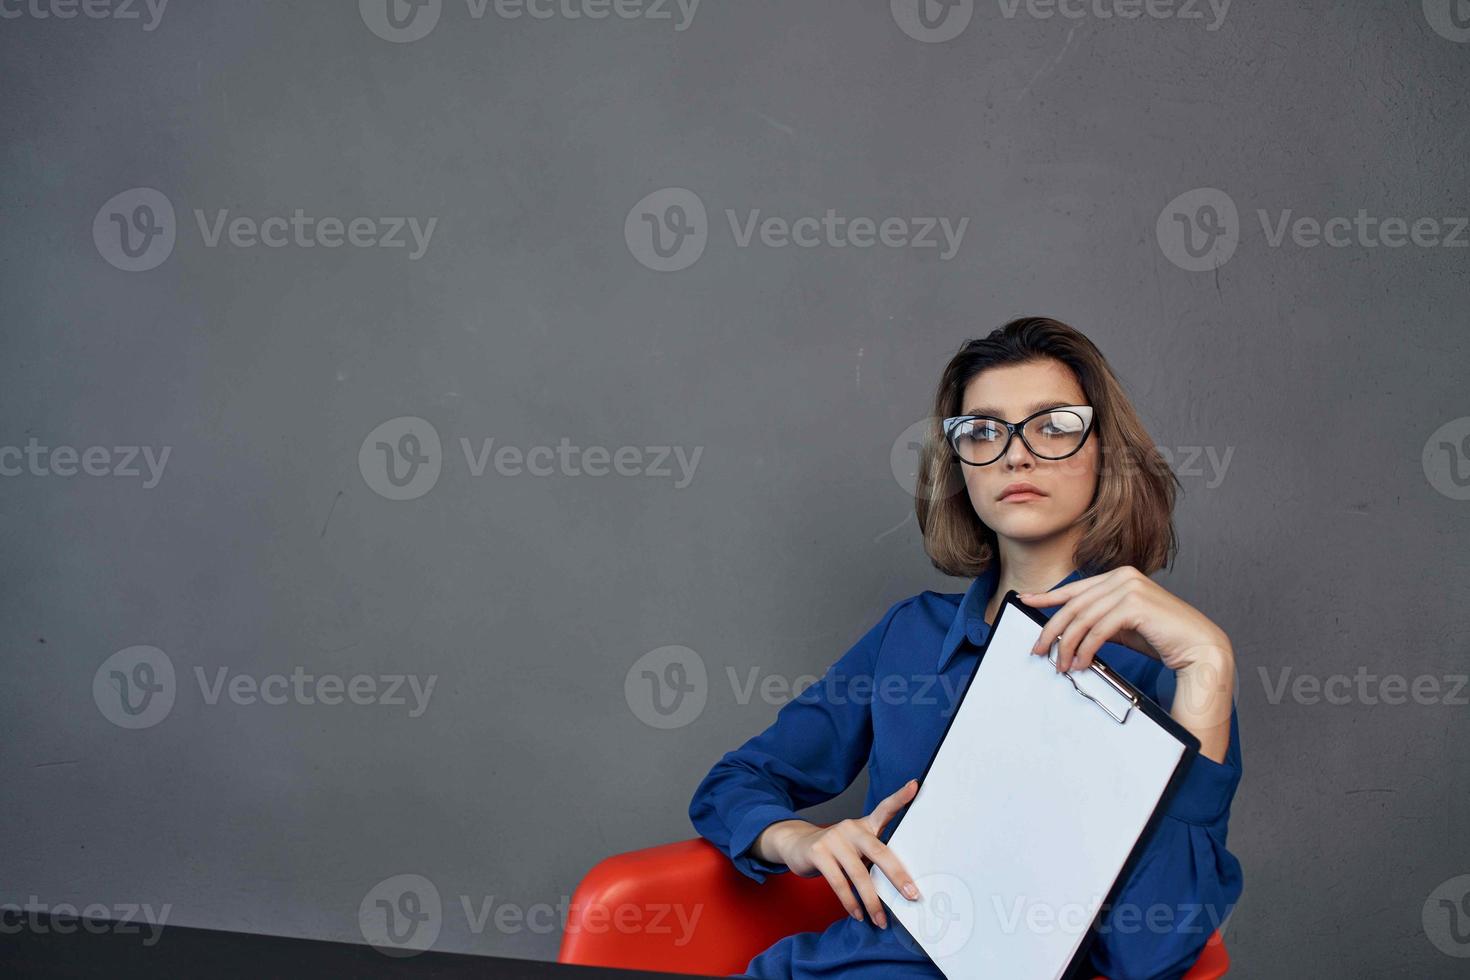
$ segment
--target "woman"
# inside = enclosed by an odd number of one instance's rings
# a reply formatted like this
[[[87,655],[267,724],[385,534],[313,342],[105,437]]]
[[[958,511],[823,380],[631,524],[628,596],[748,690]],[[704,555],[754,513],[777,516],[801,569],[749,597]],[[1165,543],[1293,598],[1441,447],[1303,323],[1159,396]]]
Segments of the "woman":
[[[759,882],[772,873],[823,874],[850,914],[824,930],[787,937],[752,959],[744,976],[884,978],[941,976],[903,927],[891,928],[868,869],[874,863],[912,900],[923,900],[916,883],[885,845],[893,819],[918,793],[917,777],[931,760],[1008,589],[1049,619],[1034,652],[1043,656],[1059,638],[1058,670],[1081,670],[1098,658],[1159,703],[1200,740],[1201,749],[1096,930],[1091,965],[1110,979],[1183,976],[1242,892],[1241,865],[1226,848],[1229,808],[1242,770],[1233,700],[1234,659],[1231,641],[1219,626],[1146,576],[1171,562],[1175,548],[1172,514],[1177,479],[1161,458],[1104,357],[1083,334],[1055,319],[1022,318],[962,347],[943,372],[935,402],[935,421],[920,466],[916,510],[927,554],[944,573],[976,579],[963,595],[926,591],[897,603],[816,682],[781,709],[771,726],[722,757],[698,786],[688,812],[697,831],[725,852],[742,872]],[[841,794],[865,763],[870,777],[863,817],[817,828],[795,812]]]

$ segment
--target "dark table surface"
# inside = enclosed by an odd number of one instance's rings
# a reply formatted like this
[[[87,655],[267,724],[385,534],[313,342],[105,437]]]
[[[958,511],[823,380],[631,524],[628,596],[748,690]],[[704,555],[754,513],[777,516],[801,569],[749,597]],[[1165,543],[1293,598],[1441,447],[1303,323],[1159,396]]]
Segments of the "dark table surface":
[[[88,930],[77,920],[42,915],[37,921],[9,921],[0,937],[0,977],[115,978],[119,980],[200,977],[212,980],[283,977],[438,978],[527,978],[531,980],[671,980],[684,975],[566,965],[540,961],[425,951],[408,956],[388,954],[365,945],[171,926],[152,938],[146,926],[127,930],[92,920]]]

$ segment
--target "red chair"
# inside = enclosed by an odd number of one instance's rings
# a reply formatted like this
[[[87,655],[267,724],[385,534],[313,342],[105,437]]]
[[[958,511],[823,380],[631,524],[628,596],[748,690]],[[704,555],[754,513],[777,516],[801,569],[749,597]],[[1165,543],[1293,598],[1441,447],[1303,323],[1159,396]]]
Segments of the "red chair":
[[[573,894],[558,959],[562,963],[720,976],[742,972],[753,957],[786,935],[822,930],[847,913],[821,875],[806,878],[790,873],[772,874],[760,885],[743,874],[713,845],[699,837],[620,854],[602,860],[587,873]],[[1221,937],[1216,931],[1184,980],[1212,980],[1226,975],[1230,961]],[[730,922],[741,923],[738,929],[727,928]]]

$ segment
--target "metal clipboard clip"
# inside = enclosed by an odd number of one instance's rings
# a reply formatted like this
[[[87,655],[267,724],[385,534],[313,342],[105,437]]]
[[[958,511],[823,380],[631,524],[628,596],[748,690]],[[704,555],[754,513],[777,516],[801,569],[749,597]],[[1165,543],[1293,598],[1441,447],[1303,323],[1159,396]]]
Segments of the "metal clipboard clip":
[[[1128,705],[1121,717],[1100,700],[1081,688],[1073,677],[1070,671],[1062,675],[1070,682],[1077,693],[1095,704],[1119,724],[1124,724],[1132,711],[1138,707],[1138,698],[1122,686],[1112,675],[1111,671],[1095,660],[1088,668],[1104,680]],[[1054,667],[1058,664],[1056,658],[1060,640],[1054,639],[1047,657]]]

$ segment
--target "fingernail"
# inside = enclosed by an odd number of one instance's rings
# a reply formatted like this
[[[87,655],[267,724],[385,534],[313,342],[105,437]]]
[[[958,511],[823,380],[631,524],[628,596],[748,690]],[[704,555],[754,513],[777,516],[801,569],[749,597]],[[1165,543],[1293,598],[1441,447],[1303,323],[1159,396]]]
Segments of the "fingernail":
[[[854,919],[858,921],[862,921],[862,916],[860,912],[856,910],[852,910],[850,914]]]
[[[912,883],[907,883],[903,889],[904,893],[910,900],[917,900],[918,896],[918,892],[916,888]]]

